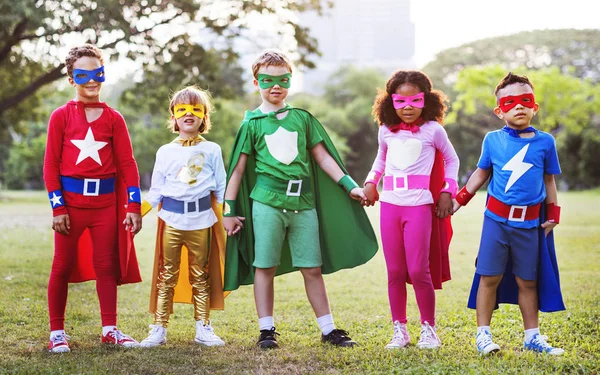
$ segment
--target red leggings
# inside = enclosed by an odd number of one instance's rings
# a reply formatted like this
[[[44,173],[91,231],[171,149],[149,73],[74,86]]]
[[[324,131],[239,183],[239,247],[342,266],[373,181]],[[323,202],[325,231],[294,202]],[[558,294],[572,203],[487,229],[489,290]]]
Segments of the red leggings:
[[[67,207],[71,226],[69,235],[60,234],[55,232],[55,249],[48,287],[48,304],[51,330],[64,330],[64,324],[69,278],[73,269],[76,265],[77,244],[80,237],[86,228],[89,228],[93,245],[93,265],[96,276],[96,288],[100,304],[102,326],[116,325],[117,317],[117,265],[118,260],[115,243],[117,226],[116,211],[114,205],[105,208],[95,209],[86,209],[71,207]]]

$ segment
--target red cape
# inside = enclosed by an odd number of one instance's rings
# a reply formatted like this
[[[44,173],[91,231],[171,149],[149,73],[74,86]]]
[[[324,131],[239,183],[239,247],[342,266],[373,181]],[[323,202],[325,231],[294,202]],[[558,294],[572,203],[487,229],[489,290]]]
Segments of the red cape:
[[[440,219],[433,213],[432,220],[432,225],[429,262],[432,281],[435,289],[442,289],[442,283],[451,279],[449,256],[449,246],[453,233],[450,216],[444,219]],[[441,152],[436,151],[435,159],[431,174],[430,184],[429,188],[433,197],[435,207],[439,199],[440,193],[445,183],[444,162]],[[410,279],[407,275],[408,282],[411,283]]]
[[[117,173],[115,184],[116,188],[117,232],[117,239],[115,245],[115,250],[119,255],[119,263],[115,265],[117,273],[117,285],[141,282],[141,278],[133,240],[134,234],[125,230],[122,223],[126,216],[126,207],[128,200],[127,189],[124,181],[121,175]],[[77,283],[96,279],[96,275],[94,269],[92,260],[93,254],[93,247],[90,233],[87,228],[81,236],[78,242],[77,260],[69,279],[69,283]]]

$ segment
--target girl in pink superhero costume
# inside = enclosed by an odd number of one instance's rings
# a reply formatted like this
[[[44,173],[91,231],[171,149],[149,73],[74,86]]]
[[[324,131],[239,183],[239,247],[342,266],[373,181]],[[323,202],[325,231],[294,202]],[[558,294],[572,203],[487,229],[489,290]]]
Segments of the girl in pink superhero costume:
[[[406,326],[407,282],[412,282],[420,312],[422,329],[417,346],[421,348],[438,348],[441,344],[435,329],[435,288],[441,288],[441,282],[450,279],[447,253],[451,230],[448,217],[452,212],[452,200],[457,190],[458,157],[442,125],[446,107],[444,103],[445,96],[441,91],[432,90],[432,83],[424,73],[416,71],[396,71],[387,82],[385,91],[380,91],[373,106],[373,114],[380,126],[378,136],[378,153],[364,186],[368,206],[380,199],[376,187],[383,176],[383,191],[381,195],[380,220],[382,244],[388,272],[388,292],[394,330],[393,338],[386,348],[393,349],[406,347],[410,341]]]

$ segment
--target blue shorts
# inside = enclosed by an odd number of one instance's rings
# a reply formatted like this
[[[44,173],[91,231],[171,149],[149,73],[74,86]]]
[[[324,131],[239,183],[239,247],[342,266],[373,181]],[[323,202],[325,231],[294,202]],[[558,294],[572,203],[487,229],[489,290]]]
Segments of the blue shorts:
[[[481,275],[488,276],[496,276],[504,273],[509,259],[512,259],[512,270],[515,275],[525,280],[536,280],[539,260],[539,239],[538,228],[525,229],[512,227],[504,223],[498,222],[484,215],[484,219],[480,246],[477,261],[476,272]]]

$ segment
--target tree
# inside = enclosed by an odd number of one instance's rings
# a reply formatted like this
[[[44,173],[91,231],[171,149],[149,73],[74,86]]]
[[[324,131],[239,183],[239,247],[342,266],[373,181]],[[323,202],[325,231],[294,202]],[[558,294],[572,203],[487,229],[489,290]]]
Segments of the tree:
[[[307,29],[298,25],[291,16],[292,12],[314,9],[321,11],[321,0],[230,1],[224,2],[209,0],[134,0],[125,2],[121,0],[54,0],[26,1],[0,0],[0,79],[8,84],[0,87],[0,132],[24,119],[17,113],[23,113],[22,108],[34,107],[38,102],[34,95],[40,88],[64,76],[62,57],[63,49],[75,40],[88,41],[97,45],[113,58],[123,55],[149,65],[156,57],[158,65],[170,62],[170,56],[177,53],[183,45],[198,44],[190,39],[194,31],[202,30],[202,37],[208,44],[226,46],[216,50],[231,50],[231,42],[234,38],[246,36],[251,17],[268,14],[276,17],[275,25],[278,35],[292,34],[296,41],[300,65],[311,67],[310,55],[318,53],[315,39],[309,36]]]
[[[586,188],[600,185],[600,166],[594,153],[600,146],[600,119],[597,115],[600,111],[600,87],[589,79],[585,80],[561,73],[558,67],[537,70],[515,69],[514,73],[527,75],[534,84],[536,100],[540,105],[540,109],[532,123],[538,129],[552,133],[556,138],[563,173],[561,180],[572,188]],[[482,67],[468,67],[459,72],[453,89],[458,95],[447,118],[450,137],[461,158],[461,171],[475,167],[479,155],[481,142],[486,132],[502,127],[503,123],[491,111],[496,105],[496,98],[493,93],[494,87],[506,74],[506,69],[498,65]]]

